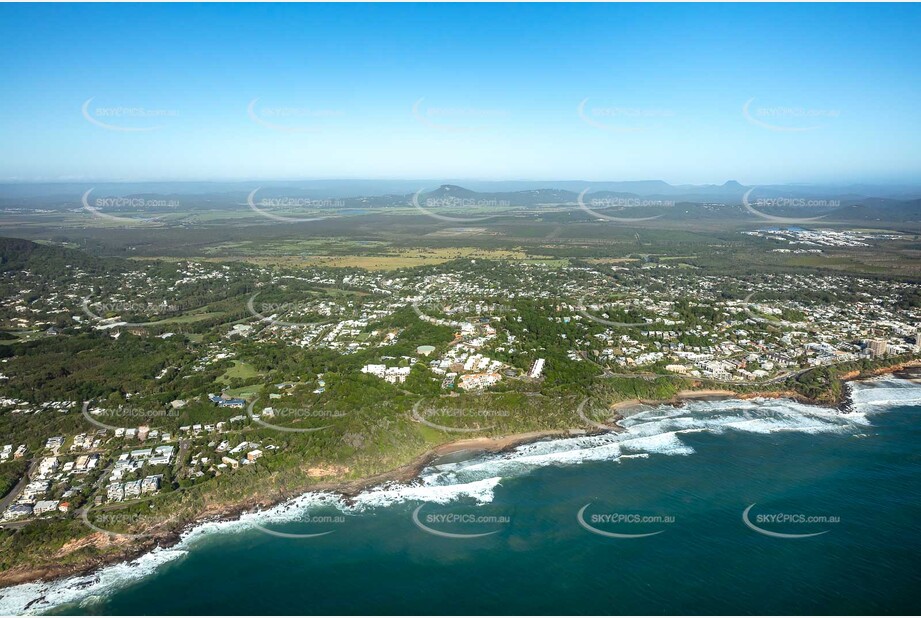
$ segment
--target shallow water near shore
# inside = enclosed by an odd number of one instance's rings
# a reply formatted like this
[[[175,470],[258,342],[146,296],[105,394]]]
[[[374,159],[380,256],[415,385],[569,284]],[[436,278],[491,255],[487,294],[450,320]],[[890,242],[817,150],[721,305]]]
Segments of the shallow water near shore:
[[[395,484],[366,491],[347,504],[332,494],[309,494],[264,513],[243,516],[240,521],[205,524],[191,531],[178,546],[153,552],[130,564],[110,566],[93,575],[46,584],[29,584],[0,591],[0,611],[105,614],[503,614],[919,613],[921,532],[921,386],[902,379],[882,378],[852,385],[852,403],[846,413],[784,400],[719,400],[649,408],[623,419],[623,433],[545,441],[521,446],[507,453],[450,458],[433,464],[411,485]]]

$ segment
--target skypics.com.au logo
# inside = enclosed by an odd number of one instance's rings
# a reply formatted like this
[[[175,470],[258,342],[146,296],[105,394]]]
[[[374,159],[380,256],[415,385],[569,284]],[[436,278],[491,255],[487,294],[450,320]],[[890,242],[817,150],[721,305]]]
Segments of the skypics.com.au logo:
[[[413,301],[410,305],[415,314],[422,320],[433,325],[446,326],[453,328],[464,328],[464,323],[463,322],[439,318],[426,314],[420,306],[420,303],[424,302],[426,298],[426,294],[424,292],[422,296],[418,301]]]
[[[458,106],[436,107],[425,104],[425,96],[415,101],[411,109],[412,114],[416,121],[431,129],[444,132],[468,132],[485,130],[495,125],[497,119],[505,119],[508,115],[505,110]]]
[[[812,108],[779,106],[753,107],[756,97],[752,97],[742,105],[742,115],[753,125],[776,132],[804,132],[819,129],[829,119],[836,119],[841,115],[839,110]]]
[[[653,220],[661,218],[664,214],[645,217],[620,217],[599,213],[593,208],[610,208],[614,207],[625,208],[632,207],[638,203],[644,206],[659,206],[670,207],[674,206],[674,202],[658,200],[645,200],[641,198],[620,198],[616,197],[594,198],[590,200],[591,207],[585,202],[585,197],[590,189],[586,188],[578,195],[577,202],[580,209],[598,220],[622,223],[633,223]]]
[[[310,222],[328,219],[330,215],[298,217],[279,214],[268,209],[279,209],[285,212],[296,210],[320,210],[344,207],[344,201],[333,199],[315,199],[300,197],[286,197],[264,198],[256,204],[255,197],[261,186],[250,192],[247,197],[246,204],[254,212],[265,218],[284,223],[299,223]]]
[[[420,400],[413,406],[412,413],[413,420],[431,428],[450,433],[463,433],[480,432],[493,428],[492,423],[480,427],[480,423],[492,418],[502,418],[510,416],[509,411],[473,409],[469,410],[459,409],[431,409],[423,411],[421,407],[424,400]],[[447,417],[447,419],[473,419],[476,427],[462,427],[448,426],[430,421],[429,417]]]
[[[161,217],[132,218],[115,215],[103,211],[102,208],[112,208],[137,210],[142,212],[161,211],[168,209],[176,210],[180,204],[179,200],[171,200],[118,197],[96,198],[91,202],[89,198],[94,188],[90,188],[82,195],[81,202],[83,209],[98,218],[124,224],[150,223],[157,221]]]
[[[293,427],[277,425],[264,419],[292,420],[297,421],[318,419],[331,420],[340,418],[347,415],[343,412],[322,410],[305,407],[287,407],[279,408],[277,412],[274,407],[264,408],[260,414],[254,413],[254,407],[258,398],[252,401],[247,407],[247,414],[252,421],[267,428],[286,433],[313,433],[330,428],[332,424],[327,424],[317,427]]]
[[[148,325],[150,322],[135,323],[119,320],[118,317],[107,318],[99,314],[115,314],[119,317],[123,314],[135,315],[158,316],[175,313],[180,310],[179,305],[170,304],[165,301],[157,302],[144,302],[115,300],[91,302],[89,298],[85,298],[81,306],[85,315],[102,323],[108,322],[108,326],[117,326],[138,327]]]
[[[157,418],[178,418],[180,414],[178,410],[157,409],[129,406],[120,406],[113,408],[96,407],[91,409],[89,401],[83,403],[82,414],[85,419],[97,427],[117,432],[122,432],[136,428],[138,423],[145,424]],[[103,422],[100,418],[112,422],[120,422],[120,425],[113,425]]]
[[[428,217],[444,222],[456,224],[470,224],[490,220],[502,215],[498,213],[480,216],[466,216],[462,217],[442,214],[433,209],[461,210],[499,208],[506,208],[512,205],[509,201],[501,200],[468,198],[453,196],[428,197],[422,199],[426,189],[421,189],[412,196],[411,203],[416,210]]]
[[[674,111],[665,109],[637,107],[588,105],[590,98],[586,97],[580,102],[576,109],[578,115],[581,120],[592,127],[609,132],[632,133],[644,131],[653,126],[655,122],[664,118],[671,118],[676,115]]]
[[[80,510],[79,517],[84,525],[95,532],[103,534],[111,538],[120,538],[134,541],[154,536],[156,527],[164,523],[161,520],[143,515],[134,511],[115,511],[103,510],[109,507],[95,508],[87,507]],[[153,496],[141,499],[140,503],[146,503],[153,499]],[[149,530],[149,532],[128,532],[136,529]]]
[[[834,208],[840,206],[840,202],[835,200],[811,200],[803,198],[782,197],[772,198],[758,198],[752,203],[751,196],[757,187],[753,187],[743,195],[742,204],[746,211],[760,218],[774,223],[789,224],[800,224],[814,222],[824,219],[826,215],[807,218],[793,218],[768,214],[754,207],[765,208],[779,207],[792,208]]]
[[[305,525],[309,528],[317,528],[317,531],[305,532],[290,532],[271,529],[257,522],[251,522],[252,526],[259,531],[274,537],[292,540],[312,539],[326,536],[335,532],[335,526],[343,525],[346,521],[346,516],[339,514],[334,515],[308,515],[288,524],[296,523],[298,528]]]
[[[251,121],[263,127],[274,131],[286,133],[316,133],[332,119],[345,116],[344,111],[329,109],[320,109],[298,106],[256,106],[261,99],[258,97],[251,100],[247,106],[247,115]]]
[[[427,505],[423,504],[419,506],[412,512],[412,520],[415,526],[425,533],[447,539],[472,539],[486,537],[499,533],[511,520],[507,515],[490,515],[453,511],[445,513],[439,513],[421,514],[422,509]]]
[[[674,516],[669,515],[651,514],[618,511],[612,512],[586,513],[593,503],[588,503],[579,510],[576,516],[577,522],[582,528],[595,535],[615,539],[635,539],[655,536],[667,531],[663,526],[674,524],[676,520]]]
[[[592,304],[582,300],[576,310],[579,315],[584,318],[603,325],[615,328],[634,328],[647,327],[654,322],[650,321],[636,322],[624,322],[612,320],[602,305]],[[602,318],[589,312],[589,308],[595,311],[601,311]]]
[[[150,109],[138,106],[131,107],[117,106],[104,107],[100,106],[91,107],[95,97],[91,97],[85,101],[81,107],[82,116],[90,123],[105,130],[120,132],[148,132],[162,128],[164,119],[170,119],[178,116],[179,112],[175,110],[161,109]]]
[[[800,539],[814,537],[826,534],[831,530],[827,528],[816,531],[816,527],[823,527],[840,523],[840,517],[832,515],[811,515],[799,512],[791,512],[781,511],[766,513],[751,513],[757,503],[753,503],[742,512],[742,521],[750,529],[762,535],[774,538],[787,539]]]
[[[283,302],[276,303],[270,302],[260,302],[257,307],[256,299],[261,292],[254,293],[247,301],[246,308],[249,313],[260,321],[275,326],[289,327],[293,328],[313,326],[317,322],[292,322],[279,319],[280,315],[308,314],[316,308],[313,304],[305,301]]]

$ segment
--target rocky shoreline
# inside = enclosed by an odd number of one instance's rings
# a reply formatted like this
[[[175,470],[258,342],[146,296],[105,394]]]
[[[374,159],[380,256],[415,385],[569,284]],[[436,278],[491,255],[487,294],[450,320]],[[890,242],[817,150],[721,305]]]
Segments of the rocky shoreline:
[[[598,433],[603,430],[564,429],[558,430],[536,431],[493,438],[469,438],[439,445],[418,456],[410,462],[387,472],[359,479],[327,482],[279,492],[266,499],[249,499],[234,503],[221,505],[201,514],[178,529],[153,535],[140,541],[130,542],[125,537],[113,539],[103,533],[89,535],[90,542],[102,547],[122,544],[123,550],[88,560],[78,565],[51,565],[40,567],[15,567],[0,574],[0,597],[4,588],[25,583],[88,575],[107,565],[132,561],[158,547],[166,548],[178,544],[188,531],[205,523],[236,520],[245,513],[269,508],[309,492],[327,492],[340,494],[347,500],[368,489],[392,482],[408,483],[417,478],[423,469],[439,458],[463,452],[480,453],[499,453],[511,450],[521,445],[543,440]],[[719,389],[694,389],[680,392],[668,400],[650,400],[634,399],[618,402],[611,406],[615,419],[620,419],[638,406],[682,405],[693,401],[744,400],[759,398],[785,398],[806,404],[846,409],[847,397],[843,394],[835,401],[811,399],[793,391],[773,390],[742,393]],[[839,381],[846,382],[869,379],[888,374],[901,378],[921,382],[921,361],[915,360],[862,373],[856,371],[840,376]],[[615,424],[610,431],[620,430]]]
[[[496,438],[474,438],[460,440],[440,445],[426,452],[407,464],[387,472],[355,480],[326,482],[292,490],[278,492],[271,500],[247,500],[236,503],[223,505],[219,508],[203,514],[176,530],[153,534],[147,538],[130,544],[124,542],[125,550],[89,560],[84,564],[71,566],[57,565],[34,567],[12,568],[0,574],[0,598],[3,588],[30,582],[88,575],[107,565],[134,560],[158,547],[167,548],[177,544],[187,532],[205,523],[237,520],[245,513],[272,507],[309,492],[328,492],[340,494],[347,500],[370,488],[393,482],[409,482],[418,477],[423,469],[438,458],[462,452],[496,453],[511,450],[518,446],[540,440],[567,437],[572,434],[567,429],[529,432]],[[120,540],[109,541],[108,536],[102,533],[87,535],[104,546],[118,545]]]

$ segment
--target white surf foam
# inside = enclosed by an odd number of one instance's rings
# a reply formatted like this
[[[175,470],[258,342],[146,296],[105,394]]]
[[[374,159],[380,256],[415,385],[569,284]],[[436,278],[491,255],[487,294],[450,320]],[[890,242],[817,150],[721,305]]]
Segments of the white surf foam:
[[[354,498],[352,508],[360,512],[372,508],[378,508],[409,501],[420,501],[444,504],[463,498],[471,498],[481,505],[493,501],[495,487],[500,483],[502,477],[494,477],[461,484],[440,484],[440,475],[428,473],[422,475],[420,484],[399,484],[362,493]]]
[[[24,584],[3,589],[0,593],[0,615],[10,615],[34,614],[47,611],[55,607],[101,596],[120,588],[129,582],[139,579],[153,573],[161,565],[182,558],[188,551],[180,545],[167,549],[158,548],[133,561],[108,566],[91,575],[47,582],[37,582]]]
[[[682,435],[704,432],[717,434],[732,431],[766,434],[780,432],[861,434],[859,429],[871,424],[867,416],[895,406],[921,405],[921,387],[909,381],[887,378],[850,384],[852,402],[848,413],[784,400],[768,399],[707,401],[693,402],[678,408],[662,406],[639,412],[621,421],[624,432],[554,440],[522,445],[507,453],[481,456],[468,460],[429,466],[413,483],[392,483],[363,492],[347,503],[339,495],[327,493],[309,493],[262,512],[245,514],[235,521],[204,523],[187,532],[176,546],[166,549],[158,548],[135,561],[105,567],[91,576],[67,578],[48,583],[29,583],[0,590],[0,614],[40,613],[61,605],[77,602],[91,603],[120,588],[151,574],[163,565],[181,558],[194,550],[195,542],[209,535],[235,533],[253,529],[255,524],[292,522],[315,510],[334,508],[344,513],[357,515],[370,509],[383,508],[409,501],[446,503],[462,499],[472,499],[481,504],[490,502],[502,478],[525,474],[534,468],[551,465],[570,465],[590,461],[622,461],[660,456],[686,456],[694,453],[693,448],[681,439]]]
[[[871,380],[849,383],[851,405],[856,409],[875,413],[881,409],[903,406],[921,405],[921,386],[912,381],[887,377],[882,377]]]
[[[682,435],[703,432],[718,434],[728,431],[768,434],[780,432],[795,432],[811,434],[830,433],[854,433],[856,428],[870,424],[865,410],[859,408],[846,413],[834,409],[812,406],[782,399],[753,399],[692,402],[680,407],[662,406],[634,414],[620,422],[626,431],[588,437],[568,438],[523,445],[506,454],[484,456],[465,461],[435,466],[429,470],[434,482],[471,482],[479,478],[512,476],[524,473],[535,467],[550,465],[568,465],[591,461],[619,461],[630,455],[659,455],[678,456],[694,454],[694,449],[681,439]]]
[[[317,510],[334,508],[346,513],[359,513],[371,508],[384,507],[407,501],[423,501],[443,504],[463,498],[471,498],[482,504],[490,502],[500,478],[488,478],[465,484],[449,485],[430,484],[424,474],[417,483],[405,484],[390,484],[359,494],[350,505],[338,494],[314,492],[306,494],[266,510],[243,514],[237,520],[203,523],[186,532],[177,544],[169,548],[157,548],[135,560],[108,566],[89,576],[73,577],[47,582],[28,583],[0,590],[0,615],[38,614],[62,605],[77,603],[84,604],[97,602],[106,595],[152,574],[163,565],[188,555],[198,540],[218,534],[234,534],[253,530],[260,526],[296,521]]]

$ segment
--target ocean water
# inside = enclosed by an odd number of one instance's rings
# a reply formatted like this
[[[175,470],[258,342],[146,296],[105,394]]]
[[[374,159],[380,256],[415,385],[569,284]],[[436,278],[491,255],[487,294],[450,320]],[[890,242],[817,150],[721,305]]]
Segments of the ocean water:
[[[310,494],[266,512],[244,516],[240,521],[205,524],[189,532],[177,546],[155,551],[129,564],[114,565],[90,576],[0,590],[0,613],[164,614],[918,614],[921,607],[921,386],[905,380],[883,378],[852,385],[852,404],[846,413],[779,400],[697,402],[681,407],[651,407],[624,420],[624,433],[540,442],[503,454],[441,461],[424,471],[417,483],[374,488],[346,504],[333,494]]]

